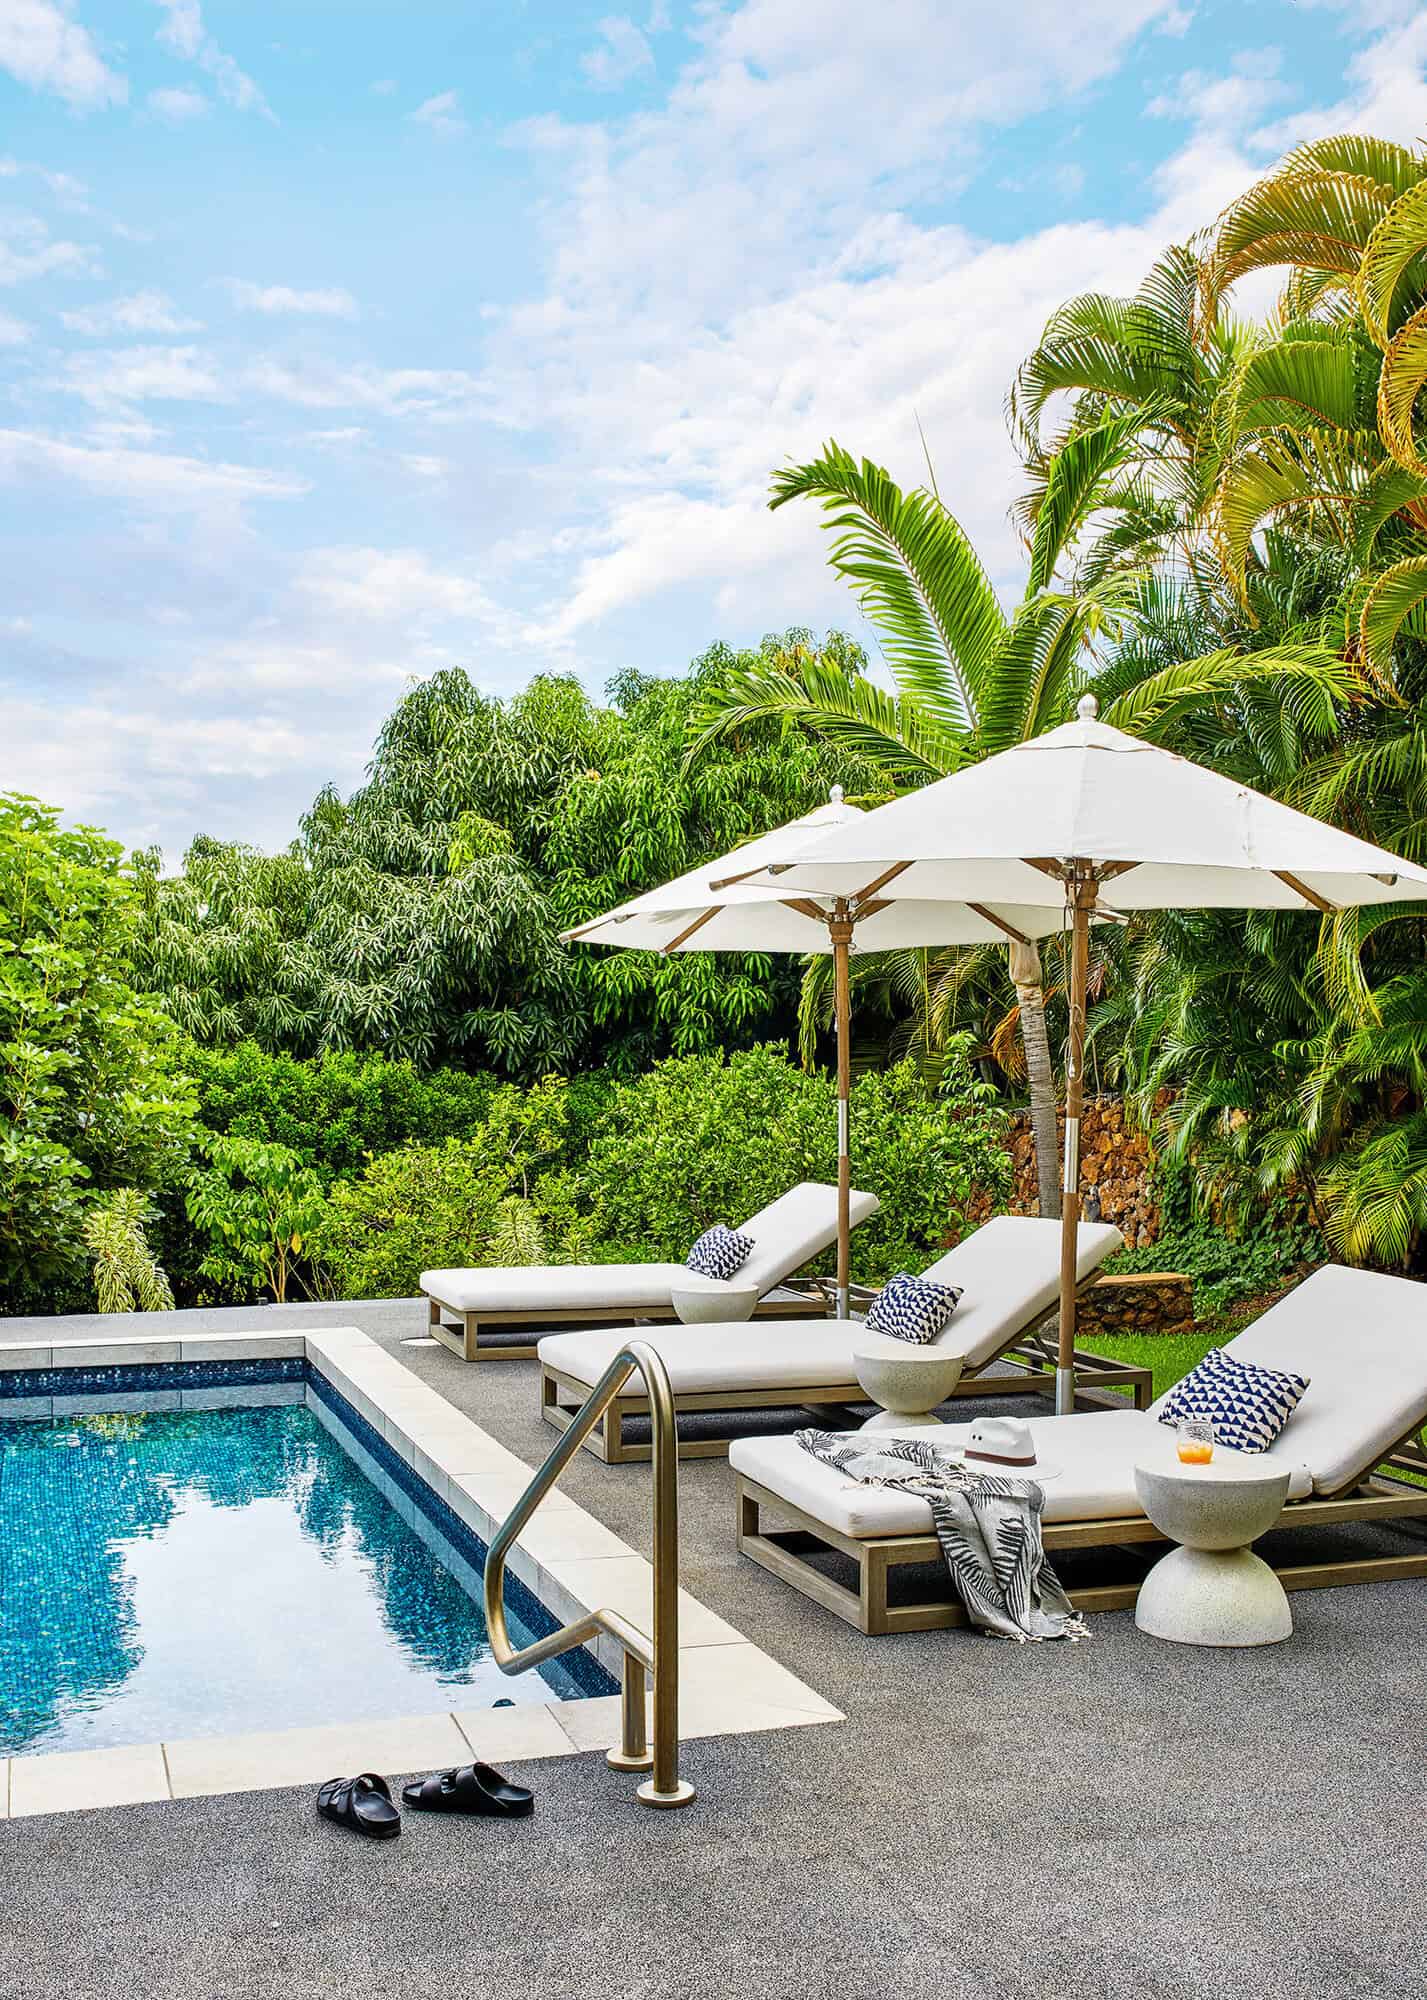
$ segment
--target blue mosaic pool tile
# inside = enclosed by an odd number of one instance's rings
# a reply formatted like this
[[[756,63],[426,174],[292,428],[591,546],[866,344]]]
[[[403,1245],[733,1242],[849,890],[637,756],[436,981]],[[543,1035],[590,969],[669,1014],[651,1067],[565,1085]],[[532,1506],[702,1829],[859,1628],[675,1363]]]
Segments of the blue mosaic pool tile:
[[[308,1364],[302,1357],[276,1357],[260,1359],[114,1365],[89,1368],[0,1369],[0,1399],[97,1393],[119,1394],[279,1382],[304,1382]]]

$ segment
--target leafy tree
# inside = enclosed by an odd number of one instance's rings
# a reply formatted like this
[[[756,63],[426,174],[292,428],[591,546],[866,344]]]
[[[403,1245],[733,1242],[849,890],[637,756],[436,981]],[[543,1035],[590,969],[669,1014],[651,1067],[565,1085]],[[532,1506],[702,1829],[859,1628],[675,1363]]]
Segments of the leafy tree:
[[[208,1237],[210,1247],[199,1268],[222,1286],[265,1287],[275,1302],[284,1303],[295,1264],[323,1213],[324,1192],[320,1176],[287,1147],[231,1135],[208,1140],[205,1150],[211,1166],[192,1175],[185,1203],[190,1221]]]
[[[177,1181],[186,1159],[191,1108],[179,1069],[173,1027],[157,1006],[136,993],[129,959],[139,916],[138,901],[121,865],[122,849],[91,829],[62,827],[57,814],[33,799],[0,794],[0,1293],[11,1310],[54,1308],[87,1302],[85,1218],[96,1194],[118,1188],[164,1186]]]
[[[628,1072],[668,1049],[702,1048],[792,1023],[797,973],[766,960],[566,951],[560,930],[822,801],[835,778],[856,786],[865,770],[806,734],[765,728],[742,732],[689,781],[680,773],[689,711],[710,680],[736,657],[716,647],[681,681],[624,673],[611,686],[612,706],[596,706],[573,680],[541,676],[509,701],[486,697],[457,669],[438,674],[409,692],[382,728],[366,783],[347,801],[325,789],[303,822],[300,840],[278,857],[204,838],[194,842],[179,878],[163,878],[154,855],[141,863],[147,919],[140,946],[144,974],[194,1041],[217,1046],[250,1038],[266,1051],[308,1057],[352,1049],[408,1060],[424,1068],[456,1063],[524,1077],[605,1060]]]

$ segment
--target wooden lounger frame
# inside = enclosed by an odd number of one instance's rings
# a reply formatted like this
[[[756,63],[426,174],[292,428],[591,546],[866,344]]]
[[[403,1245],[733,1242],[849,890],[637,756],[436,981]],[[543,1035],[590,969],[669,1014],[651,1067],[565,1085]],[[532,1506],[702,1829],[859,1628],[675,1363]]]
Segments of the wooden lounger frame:
[[[608,1325],[621,1327],[674,1322],[678,1318],[671,1307],[570,1308],[510,1311],[465,1311],[428,1294],[429,1332],[460,1359],[468,1362],[534,1358],[540,1337],[566,1327],[582,1329]],[[824,1316],[826,1307],[819,1280],[789,1280],[776,1287],[758,1304],[753,1317],[799,1318]],[[480,1328],[529,1328],[529,1341],[480,1345]]]
[[[964,1374],[953,1392],[953,1399],[1054,1394],[1056,1357],[1054,1341],[1056,1314],[1054,1307],[1016,1335],[976,1372]],[[832,1427],[846,1427],[845,1407],[867,1405],[867,1394],[855,1377],[848,1382],[736,1391],[675,1392],[676,1414],[764,1412],[786,1410],[826,1411]],[[1154,1395],[1151,1369],[1076,1350],[1077,1406],[1147,1409]],[[648,1417],[648,1397],[633,1389],[613,1401],[599,1424],[584,1440],[584,1447],[606,1463],[645,1461],[652,1455],[649,1442],[627,1442],[623,1432],[624,1417]],[[542,1361],[540,1389],[541,1418],[558,1430],[566,1430],[589,1394],[590,1384]],[[679,1440],[680,1458],[726,1457],[734,1436],[709,1434]],[[1099,1275],[1092,1272],[1080,1289],[1087,1290]],[[1115,1391],[1128,1388],[1130,1400]],[[1014,1363],[1014,1373],[1000,1365]]]
[[[949,1594],[941,1548],[934,1534],[858,1539],[846,1536],[750,1478],[737,1475],[738,1551],[867,1635],[956,1627],[968,1622],[962,1605]],[[1288,1502],[1273,1531],[1351,1522],[1427,1520],[1427,1488],[1393,1476],[1393,1468],[1427,1477],[1427,1429],[1418,1423],[1374,1472],[1335,1494]],[[1297,1590],[1427,1576],[1427,1549],[1418,1554],[1274,1564],[1285,1590]],[[1089,1522],[1045,1522],[1043,1532],[1046,1551],[1114,1547],[1167,1540],[1145,1516],[1136,1516]],[[889,1572],[908,1565],[933,1565],[942,1583],[937,1593],[912,1603],[888,1604]],[[1071,1602],[1082,1612],[1130,1609],[1139,1594],[1139,1581],[1070,1589]],[[855,1590],[825,1573],[789,1544],[808,1538],[853,1560],[858,1571]],[[765,1510],[777,1516],[781,1525],[772,1531],[762,1524]]]

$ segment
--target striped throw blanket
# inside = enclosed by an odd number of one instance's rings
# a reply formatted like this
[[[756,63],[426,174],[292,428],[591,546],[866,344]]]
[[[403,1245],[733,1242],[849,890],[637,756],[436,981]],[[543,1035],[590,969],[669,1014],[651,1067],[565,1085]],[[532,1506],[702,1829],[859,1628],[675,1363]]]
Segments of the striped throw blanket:
[[[874,1442],[807,1428],[795,1434],[798,1445],[851,1480],[915,1491],[928,1502],[951,1579],[972,1623],[985,1632],[1020,1642],[1085,1638],[1085,1621],[1075,1612],[1044,1553],[1041,1528],[1044,1492],[1035,1481],[968,1472],[962,1463],[924,1440],[892,1437]]]

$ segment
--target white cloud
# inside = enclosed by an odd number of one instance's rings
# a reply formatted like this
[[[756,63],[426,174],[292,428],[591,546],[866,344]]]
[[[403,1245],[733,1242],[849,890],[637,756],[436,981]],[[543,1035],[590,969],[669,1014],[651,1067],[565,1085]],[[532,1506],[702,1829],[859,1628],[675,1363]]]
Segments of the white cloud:
[[[216,42],[206,29],[202,19],[200,0],[154,0],[167,17],[157,33],[157,40],[178,59],[194,63],[210,77],[224,100],[237,109],[255,111],[271,119],[273,115],[260,88]]]
[[[246,280],[230,279],[224,282],[232,301],[238,308],[268,315],[304,315],[354,319],[358,317],[358,305],[350,292],[338,287],[300,290],[281,285],[264,286]]]
[[[69,241],[53,239],[44,223],[33,217],[0,217],[0,286],[12,285],[48,275],[75,277],[100,275],[102,269],[92,248]]]
[[[6,312],[0,310],[0,347],[13,347],[25,344],[30,336],[30,329],[25,323]]]
[[[390,78],[385,78],[373,82],[369,87],[371,94],[381,96],[389,96],[395,93],[398,87],[397,80]]]
[[[478,582],[471,577],[439,568],[419,549],[389,550],[361,546],[320,549],[309,554],[295,580],[296,589],[325,610],[400,626],[420,633],[446,619],[489,621],[503,616]]]
[[[421,125],[439,137],[449,139],[464,136],[469,128],[461,112],[458,93],[453,89],[428,98],[409,115],[410,121]]]
[[[645,34],[626,16],[609,16],[597,23],[601,43],[581,57],[580,67],[593,86],[602,89],[617,89],[637,75],[654,67],[653,51]]]
[[[462,371],[410,369],[384,370],[367,365],[342,366],[320,358],[303,361],[267,357],[252,364],[245,372],[245,382],[252,392],[309,409],[367,409],[395,416],[460,412],[475,404],[481,393],[476,378]]]
[[[5,0],[0,9],[0,67],[31,88],[52,91],[76,109],[89,110],[127,101],[127,81],[107,66],[87,29],[73,19],[70,7],[57,0]]]
[[[307,490],[306,482],[258,468],[131,448],[121,443],[75,443],[37,433],[0,429],[0,482],[29,486],[65,483],[104,497],[130,500],[140,507],[180,513],[199,512],[212,505],[296,497]]]
[[[62,206],[80,212],[85,212],[87,206],[86,199],[89,191],[85,183],[67,173],[54,171],[36,163],[18,160],[12,156],[0,156],[0,179],[10,179],[22,176],[31,176],[41,181]]]
[[[84,335],[100,337],[121,333],[149,333],[174,334],[199,330],[202,322],[179,314],[166,294],[155,291],[139,291],[86,308],[62,312],[59,318],[67,329]]]
[[[56,384],[99,407],[145,401],[220,402],[231,400],[232,390],[212,360],[195,347],[141,346],[70,355]]]
[[[156,115],[173,124],[189,123],[208,116],[211,108],[209,101],[202,92],[187,87],[158,88],[149,92],[146,101],[149,107]]]

